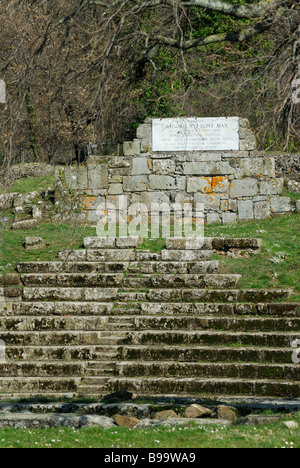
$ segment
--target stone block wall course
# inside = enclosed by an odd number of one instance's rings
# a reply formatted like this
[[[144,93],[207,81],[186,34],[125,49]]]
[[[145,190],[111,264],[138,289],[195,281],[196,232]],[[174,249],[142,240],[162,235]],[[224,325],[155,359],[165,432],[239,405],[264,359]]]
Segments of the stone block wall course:
[[[95,157],[85,166],[64,168],[66,181],[71,190],[75,190],[82,194],[88,220],[94,224],[97,220],[96,209],[98,204],[104,201],[115,203],[119,195],[127,195],[129,204],[139,202],[144,203],[150,208],[151,203],[204,203],[205,211],[205,219],[207,223],[231,223],[256,219],[262,219],[296,210],[288,197],[282,197],[284,178],[276,178],[275,159],[266,153],[257,151],[255,138],[246,119],[240,119],[240,151],[152,152],[152,122],[149,118],[137,128],[137,138],[131,142],[125,142],[123,146],[123,156]]]

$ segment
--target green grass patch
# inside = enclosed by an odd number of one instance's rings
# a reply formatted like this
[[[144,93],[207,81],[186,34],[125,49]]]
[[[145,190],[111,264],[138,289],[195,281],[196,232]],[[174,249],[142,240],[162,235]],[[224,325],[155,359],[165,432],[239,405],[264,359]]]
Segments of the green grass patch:
[[[296,201],[300,199],[300,193],[291,192],[286,189],[283,192],[282,196],[288,197],[292,199],[291,200],[295,202]]]
[[[43,223],[29,230],[12,231],[11,229],[5,229],[2,236],[2,242],[0,248],[0,265],[1,273],[6,272],[11,272],[15,270],[17,264],[21,262],[40,261],[54,261],[59,251],[66,249],[77,249],[83,246],[83,238],[89,236],[96,236],[96,228],[84,226],[77,226],[76,229],[70,224]],[[46,250],[26,251],[24,245],[26,237],[42,237],[47,245]]]
[[[264,220],[223,226],[219,225],[210,225],[205,227],[205,236],[210,237],[257,237],[263,239],[263,248],[259,253],[239,258],[233,258],[221,255],[214,255],[216,259],[220,260],[220,273],[228,273],[241,274],[242,278],[239,284],[240,288],[291,288],[295,290],[290,301],[300,301],[300,215],[288,215]],[[7,227],[3,232],[0,250],[0,266],[1,272],[9,272],[14,271],[16,266],[19,262],[32,261],[51,261],[55,259],[59,251],[65,249],[77,249],[82,247],[84,237],[91,236],[96,236],[96,229],[88,226],[79,226],[75,227],[71,224],[43,223],[29,230],[19,231],[13,231]],[[25,237],[42,237],[48,245],[46,249],[29,252],[24,249]],[[154,253],[159,252],[165,248],[165,239],[145,239],[141,248],[149,250]]]
[[[97,428],[86,428],[75,430],[69,428],[45,429],[0,429],[0,448],[109,448],[113,449],[122,448],[239,448],[300,448],[300,435],[299,430],[291,431],[282,423],[286,420],[292,420],[300,424],[300,413],[291,416],[287,416],[280,422],[257,427],[249,426],[237,426],[223,427],[211,426],[204,428],[193,426],[185,428],[154,428],[146,430],[130,430],[118,427],[105,430]]]
[[[225,226],[219,226],[213,225],[205,227],[205,235],[208,237],[240,237],[261,238],[263,241],[263,247],[260,253],[251,255],[244,258],[233,258],[225,256],[216,255],[215,258],[220,260],[221,269],[220,273],[233,273],[242,275],[239,285],[240,288],[257,288],[261,289],[274,288],[293,288],[295,291],[290,300],[300,301],[300,219],[299,215],[288,215],[264,220]]]
[[[10,188],[9,192],[14,193],[25,193],[32,192],[36,191],[41,193],[49,188],[54,189],[55,179],[54,175],[47,175],[49,176],[37,177],[29,177],[20,179],[12,184]]]

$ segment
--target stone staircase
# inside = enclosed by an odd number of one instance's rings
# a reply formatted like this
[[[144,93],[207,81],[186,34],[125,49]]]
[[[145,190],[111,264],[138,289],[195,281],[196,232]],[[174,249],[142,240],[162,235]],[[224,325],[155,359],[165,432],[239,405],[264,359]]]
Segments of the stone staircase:
[[[44,396],[55,398],[86,396],[98,399],[104,395],[119,390],[127,390],[142,396],[259,396],[296,398],[300,396],[300,367],[292,361],[293,341],[300,339],[300,304],[288,302],[290,290],[238,290],[239,275],[219,274],[219,262],[211,259],[214,251],[259,251],[262,242],[257,239],[232,239],[206,238],[203,243],[181,239],[167,239],[166,248],[157,254],[141,249],[141,238],[117,239],[86,238],[82,250],[60,252],[58,261],[19,263],[20,284],[4,289],[4,298],[0,308],[0,338],[6,344],[6,363],[0,364],[0,399]]]

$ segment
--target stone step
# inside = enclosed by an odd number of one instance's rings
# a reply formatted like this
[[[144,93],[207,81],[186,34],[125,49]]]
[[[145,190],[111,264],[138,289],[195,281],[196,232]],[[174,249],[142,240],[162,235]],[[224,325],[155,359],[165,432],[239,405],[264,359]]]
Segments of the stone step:
[[[146,261],[191,262],[206,260],[210,259],[213,253],[213,250],[163,250],[159,253],[152,253],[148,251],[136,251],[133,249],[106,249],[108,250],[102,249],[95,250],[89,249],[83,249],[79,250],[66,250],[59,252],[58,256],[61,261],[68,262],[121,262]]]
[[[185,262],[171,262],[153,261],[141,262],[135,261],[133,262],[52,262],[28,262],[20,263],[17,267],[18,272],[26,274],[43,273],[53,274],[54,273],[124,273],[128,271],[133,271],[145,274],[159,273],[164,274],[188,274],[217,273],[219,268],[219,261]]]
[[[244,318],[213,317],[175,316],[171,317],[159,316],[152,317],[140,315],[134,319],[134,330],[210,330],[219,330],[231,332],[278,332],[282,331],[299,332],[300,336],[300,318],[270,318],[260,317],[256,318],[242,317]]]
[[[67,316],[63,317],[47,316],[37,317],[39,316],[15,316],[13,317],[0,317],[0,333],[16,331],[69,331],[87,331],[130,330],[135,327],[134,317],[120,316],[103,316],[99,317],[95,316],[87,316],[83,317],[79,316]]]
[[[102,387],[103,386],[107,386],[109,378],[107,375],[106,377],[100,376],[91,376],[89,377],[85,377],[83,378],[81,383],[81,387],[86,385],[87,386],[98,386]]]
[[[211,250],[162,250],[161,253],[161,260],[164,261],[173,261],[177,262],[184,261],[182,262],[190,261],[194,261],[195,262],[203,260],[207,260],[213,255],[213,251]]]
[[[12,331],[6,332],[0,331],[0,339],[8,346],[75,346],[88,345],[95,346],[136,344],[143,345],[162,344],[166,346],[179,344],[183,345],[214,346],[262,346],[289,347],[295,340],[299,339],[299,332],[249,332],[215,331],[190,331],[185,330],[165,331],[158,330],[142,331],[61,331],[53,330],[51,331],[34,331],[18,332]]]
[[[76,346],[84,345],[101,346],[122,344],[130,332],[108,331],[61,331],[54,330],[50,331],[33,331],[19,332],[12,331],[6,332],[0,331],[0,340],[3,340],[6,346],[67,346],[78,345]]]
[[[108,383],[107,383],[103,385],[81,385],[78,389],[78,396],[81,397],[87,397],[92,398],[98,401],[99,401],[106,395],[110,393],[108,386]]]
[[[128,262],[137,260],[135,251],[133,249],[123,250],[119,249],[117,250],[113,249],[109,250],[88,250],[83,249],[79,250],[66,250],[59,252],[58,256],[60,260],[68,262]]]
[[[300,381],[300,366],[295,364],[285,365],[280,364],[238,363],[197,363],[161,361],[155,362],[117,362],[115,366],[115,375],[121,377],[125,376],[130,378],[135,377],[141,377],[192,378],[227,378],[265,380],[273,380]]]
[[[253,238],[211,238],[213,237],[197,238],[188,239],[190,238],[166,238],[166,248],[172,250],[180,250],[203,249],[211,249],[224,251],[232,249],[243,250],[257,250],[261,249],[262,245],[262,240]]]
[[[20,362],[14,362],[0,363],[0,377],[49,377],[81,377],[86,374],[88,365],[90,363],[79,361],[65,362],[57,361],[45,362],[25,361]]]
[[[61,301],[98,302],[96,301],[105,302],[110,302],[118,299],[118,288],[45,288],[47,287],[29,288],[25,287],[23,290],[23,299],[31,301]]]
[[[55,392],[47,391],[42,393],[38,392],[32,392],[24,390],[24,392],[16,392],[14,391],[10,393],[6,393],[4,392],[0,394],[0,402],[5,402],[10,401],[18,403],[23,400],[41,400],[45,399],[54,400],[59,400],[63,401],[78,398],[78,392],[73,392],[75,391],[69,392],[66,391],[62,392]],[[99,395],[94,395],[94,398],[99,397]],[[103,398],[106,395],[102,395]],[[90,395],[89,398],[93,398]]]
[[[255,304],[251,303],[236,303],[232,304],[226,303],[175,303],[171,302],[161,303],[162,304],[148,302],[139,304],[142,314],[147,315],[162,315],[166,316],[171,315],[188,315],[203,316],[203,315],[216,317],[221,316],[259,316],[282,317],[300,317],[300,303],[259,303]],[[115,303],[116,310],[122,310],[122,304],[119,303]],[[139,306],[135,303],[135,307]]]
[[[145,361],[157,361],[184,362],[190,363],[201,362],[215,363],[226,362],[230,363],[235,362],[256,363],[293,364],[292,356],[294,349],[290,347],[282,348],[273,347],[253,346],[205,346],[189,345],[185,346],[175,345],[170,346],[158,345],[139,346],[135,345],[131,346],[126,345],[120,351],[121,359],[125,361],[131,360],[140,362]]]
[[[6,317],[33,316],[37,317],[54,315],[57,316],[74,316],[83,318],[86,316],[115,316],[146,315],[171,316],[175,315],[212,316],[216,318],[220,316],[237,317],[243,316],[282,317],[300,317],[300,303],[232,303],[176,303],[170,302],[166,303],[134,302],[128,304],[121,302],[108,303],[94,302],[19,302],[17,303],[5,303],[0,306],[0,317]]]
[[[250,289],[246,290],[228,289],[224,290],[212,289],[179,289],[151,289],[147,292],[141,291],[141,294],[126,289],[120,290],[116,288],[69,288],[63,287],[59,288],[33,287],[25,287],[22,292],[23,301],[50,301],[109,302],[113,301],[126,302],[133,302],[136,300],[146,300],[150,302],[228,302],[232,303],[245,302],[253,302],[251,303],[278,301],[289,297],[293,290],[282,290],[278,289],[268,290],[260,290]]]
[[[256,395],[273,397],[300,398],[300,387],[299,382],[291,382],[267,380],[257,380],[253,379],[249,380],[237,379],[204,379],[186,378],[182,379],[176,378],[120,378],[116,379],[110,379],[108,388],[111,393],[125,388],[130,392],[137,394],[141,397],[152,396],[159,394],[161,395],[186,396],[190,397],[208,394],[219,395]]]
[[[141,277],[127,277],[121,273],[110,274],[96,273],[83,274],[79,273],[46,274],[21,274],[21,280],[24,286],[29,287],[36,287],[40,286],[45,287],[102,287],[107,288],[116,286],[121,287],[138,289],[147,288],[185,288],[190,287],[219,289],[230,288],[235,288],[241,277],[240,275],[226,274],[175,274],[177,275],[168,274],[164,275],[156,274],[151,275],[145,274]]]
[[[44,344],[37,346],[27,345],[23,344],[18,346],[14,345],[6,345],[5,356],[8,364],[18,361],[32,361],[36,362],[51,361],[56,361],[75,362],[79,361],[92,363],[93,361],[97,362],[104,361],[112,361],[117,359],[119,354],[118,346],[114,345],[103,345],[99,346],[95,345],[83,345],[53,346],[45,346]]]
[[[99,237],[85,237],[84,240],[84,247],[87,249],[127,249],[138,248],[142,246],[143,242],[143,237],[116,237],[118,238],[107,237],[103,238]]]
[[[279,290],[281,289],[263,290],[252,289],[238,290],[231,289],[225,290],[212,290],[198,289],[179,289],[175,290],[171,289],[152,289],[147,292],[147,300],[150,302],[156,302],[160,303],[165,302],[229,302],[233,303],[242,302],[249,302],[254,303],[276,301],[287,298],[291,295],[292,290]]]
[[[212,249],[225,251],[230,249],[247,250],[257,250],[262,248],[262,240],[253,238],[237,238],[195,237],[191,238],[186,237],[182,238],[166,238],[166,249],[175,250],[193,250]],[[109,238],[89,237],[84,239],[84,247],[87,249],[117,249],[140,248],[144,240],[140,237],[116,238]]]
[[[189,316],[152,316],[140,315],[136,316],[132,315],[127,316],[115,314],[117,316],[66,316],[60,317],[50,316],[20,316],[0,317],[0,328],[1,332],[23,331],[86,331],[151,330],[212,330],[235,331],[279,331],[300,331],[300,318],[295,318],[237,317],[239,318],[202,316],[201,317]]]
[[[33,393],[38,394],[49,393],[54,394],[57,392],[72,392],[77,393],[81,382],[81,378],[67,377],[69,378],[57,377],[1,377],[0,382],[0,393],[7,393],[11,392],[15,393]]]
[[[37,429],[52,428],[64,428],[69,427],[77,430],[83,427],[95,427],[105,429],[113,428],[117,427],[112,419],[104,416],[76,414],[72,413],[46,413],[38,414],[25,411],[20,413],[0,412],[0,429],[7,428]],[[220,420],[215,421],[220,423]],[[209,424],[203,424],[204,426]]]
[[[283,332],[238,332],[206,331],[195,331],[178,330],[174,331],[148,331],[128,332],[121,342],[128,345],[131,344],[147,346],[148,345],[165,345],[166,349],[170,345],[182,345],[212,346],[216,347],[221,346],[257,346],[290,347],[292,343],[299,338],[299,333]]]

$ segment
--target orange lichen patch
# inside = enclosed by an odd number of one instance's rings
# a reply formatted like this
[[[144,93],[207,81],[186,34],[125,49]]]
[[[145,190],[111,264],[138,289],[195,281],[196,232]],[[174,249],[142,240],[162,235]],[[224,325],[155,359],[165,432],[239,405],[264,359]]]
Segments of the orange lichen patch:
[[[213,177],[212,182],[212,188],[213,192],[218,191],[223,191],[221,190],[229,184],[229,181],[227,177],[219,176],[217,177]]]
[[[212,192],[213,192],[212,179],[213,178],[207,177],[203,177],[203,178],[207,183],[208,185],[204,188],[204,192],[203,192],[204,194],[208,194]]]
[[[83,199],[83,203],[87,209],[88,209],[92,206],[94,201],[95,201],[95,197],[93,196],[85,196]]]
[[[259,174],[258,177],[259,178],[263,177],[263,174]]]

